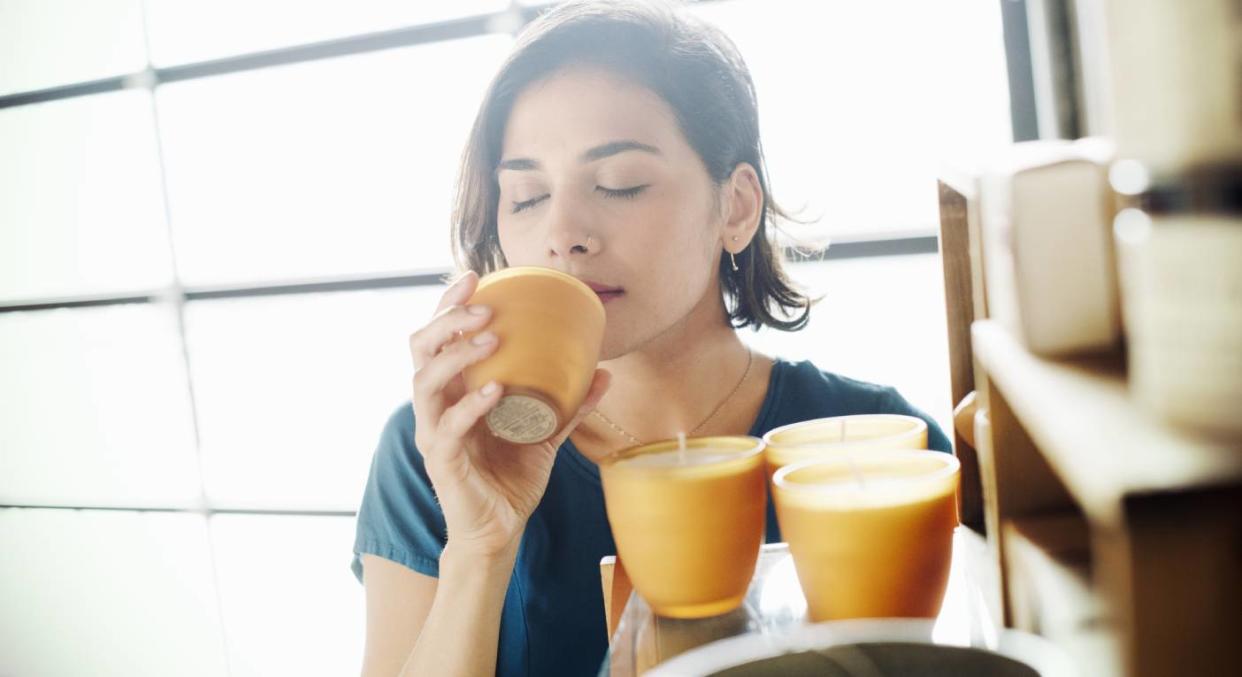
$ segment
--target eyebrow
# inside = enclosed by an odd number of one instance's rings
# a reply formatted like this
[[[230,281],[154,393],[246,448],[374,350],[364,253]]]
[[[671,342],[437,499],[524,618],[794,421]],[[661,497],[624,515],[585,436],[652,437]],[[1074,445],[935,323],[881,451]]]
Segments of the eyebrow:
[[[661,152],[657,147],[631,140],[619,140],[606,143],[587,150],[579,158],[579,162],[583,164],[596,161],[625,152],[636,151],[661,156]],[[502,170],[527,171],[539,169],[541,165],[535,160],[527,158],[515,158],[503,160],[499,163],[496,170],[497,174]]]

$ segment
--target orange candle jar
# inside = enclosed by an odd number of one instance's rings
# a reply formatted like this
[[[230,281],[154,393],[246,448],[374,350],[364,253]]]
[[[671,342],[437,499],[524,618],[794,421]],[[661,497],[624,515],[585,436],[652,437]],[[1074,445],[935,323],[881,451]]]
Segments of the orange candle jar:
[[[608,517],[619,555],[636,590],[658,615],[675,618],[698,618],[726,613],[740,606],[749,587],[765,531],[766,475],[763,464],[763,442],[755,437],[691,438],[682,449],[675,440],[628,449],[600,465]]]
[[[890,414],[868,414],[816,419],[795,423],[771,430],[764,436],[769,473],[774,473],[786,465],[827,456],[840,452],[860,450],[897,449],[927,449],[927,423],[919,417]]]
[[[789,546],[811,619],[817,622],[851,618],[901,617],[936,617],[943,601],[952,555],[952,538],[957,519],[955,496],[959,479],[959,462],[951,454],[925,451],[886,451],[809,461],[784,467],[774,476],[774,498],[783,534]]]
[[[490,306],[494,314],[487,329],[499,337],[498,347],[490,357],[464,370],[465,385],[473,391],[494,380],[506,389],[501,401],[485,418],[495,436],[518,444],[534,444],[546,440],[566,425],[586,397],[599,359],[605,324],[605,310],[596,292],[573,276],[551,269],[535,267],[511,267],[486,276],[480,282],[469,304]]]

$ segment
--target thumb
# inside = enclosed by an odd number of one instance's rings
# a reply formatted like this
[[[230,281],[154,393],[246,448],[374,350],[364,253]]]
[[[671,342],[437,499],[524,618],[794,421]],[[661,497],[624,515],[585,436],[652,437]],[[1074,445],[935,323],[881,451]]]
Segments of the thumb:
[[[597,369],[586,397],[583,403],[568,424],[555,436],[548,441],[554,449],[558,449],[583,420],[588,415],[593,411],[609,388],[611,381],[611,373],[604,369]]]

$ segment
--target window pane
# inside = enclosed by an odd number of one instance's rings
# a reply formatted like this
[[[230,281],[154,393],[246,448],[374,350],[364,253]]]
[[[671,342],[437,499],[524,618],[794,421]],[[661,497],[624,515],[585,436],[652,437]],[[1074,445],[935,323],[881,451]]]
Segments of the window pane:
[[[191,303],[187,309],[187,325],[208,496],[215,506],[357,509],[379,433],[391,412],[410,396],[411,365],[407,345],[408,335],[430,317],[442,291],[440,287],[415,290],[356,292]]]
[[[218,515],[210,519],[232,677],[265,677],[271,675],[352,675],[361,670],[365,624],[364,592],[349,569],[354,532],[354,518]]]
[[[933,231],[938,221],[935,177],[944,157],[969,156],[1010,142],[1007,80],[998,2],[927,2],[923,0],[887,0],[876,2],[815,2],[734,0],[697,5],[691,10],[721,27],[737,44],[752,71],[759,100],[761,129],[776,200],[805,218],[820,219],[813,227],[791,227],[792,234],[813,238],[822,235],[864,237],[886,232],[917,230]]]
[[[223,283],[443,267],[449,265],[448,227],[457,163],[483,90],[507,48],[509,37],[491,36],[164,85],[159,94],[179,269],[186,283]]]
[[[152,37],[153,61],[160,66],[212,59],[306,43],[494,12],[507,8],[508,0],[462,0],[432,2],[401,0],[342,0],[311,2],[303,0],[219,0],[193,3],[182,0],[147,0]]]
[[[811,359],[819,368],[853,378],[896,387],[906,399],[938,421],[946,431],[952,430],[947,338],[942,273],[939,255],[931,254],[792,264],[787,267],[796,281],[824,299],[812,309],[810,324],[800,332],[789,333],[766,329],[756,335],[747,331],[742,335],[758,349],[793,360]]]
[[[11,504],[142,506],[186,506],[197,500],[200,493],[187,388],[174,315],[167,307],[135,305],[0,314],[0,477],[0,502]]]
[[[5,675],[80,675],[130,677],[200,676],[221,677],[227,673],[216,595],[213,587],[205,519],[187,514],[11,509],[0,510],[0,667]]]
[[[87,294],[149,289],[171,281],[171,264],[163,209],[149,94],[137,90],[112,93],[0,110],[0,218],[0,300],[26,299],[56,295]]]
[[[0,95],[33,90],[131,73],[143,69],[146,64],[140,0],[4,0],[0,5]]]

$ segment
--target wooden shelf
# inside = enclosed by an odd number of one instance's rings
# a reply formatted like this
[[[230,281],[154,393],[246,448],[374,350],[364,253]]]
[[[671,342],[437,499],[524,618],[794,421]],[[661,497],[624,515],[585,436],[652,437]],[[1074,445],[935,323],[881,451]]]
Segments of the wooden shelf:
[[[1129,495],[1172,492],[1242,484],[1242,449],[1169,427],[1138,408],[1128,394],[1121,366],[1102,360],[1051,361],[1031,355],[1019,341],[994,321],[976,321],[972,327],[974,356],[1001,393],[1046,460],[1093,524],[1121,525],[1123,501]]]
[[[1082,516],[1077,514],[1058,514],[1007,521],[1004,525],[1007,575],[1014,627],[1040,634],[1060,645],[1072,658],[1083,674],[1103,677],[1122,674],[1121,657],[1108,607],[1092,584],[1089,533]]]
[[[968,200],[972,201],[976,199],[978,190],[977,180],[978,172],[976,167],[966,162],[942,165],[938,175],[938,180],[958,193]]]

